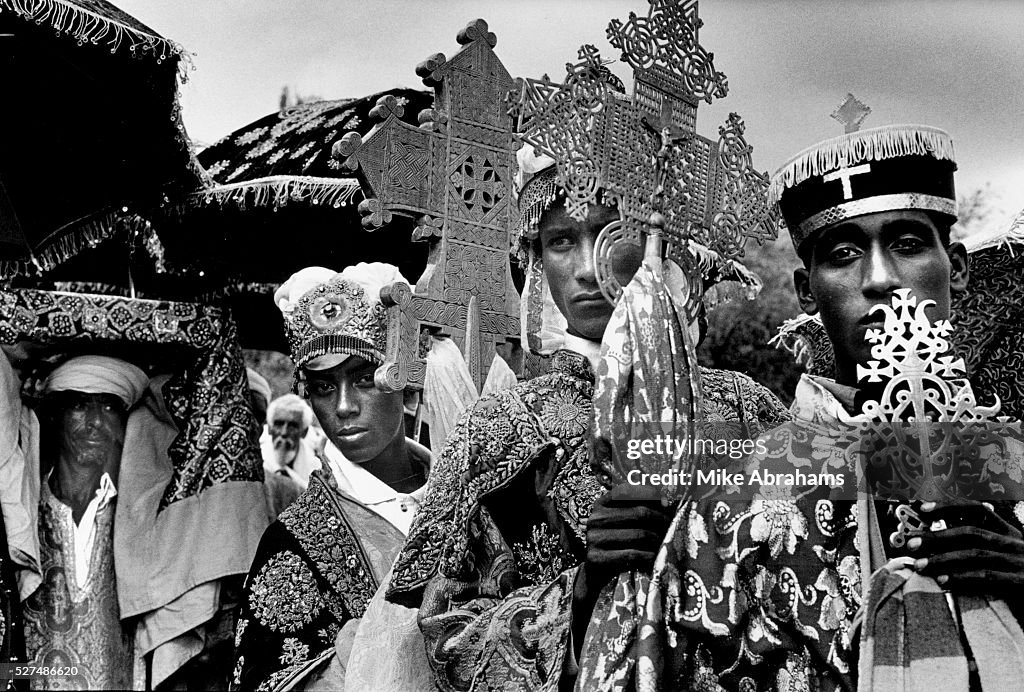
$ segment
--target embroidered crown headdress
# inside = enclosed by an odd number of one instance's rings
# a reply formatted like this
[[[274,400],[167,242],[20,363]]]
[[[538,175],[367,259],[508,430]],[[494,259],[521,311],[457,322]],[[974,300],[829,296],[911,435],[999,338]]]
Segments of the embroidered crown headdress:
[[[377,388],[387,391],[398,391],[406,387],[421,388],[423,381],[423,362],[418,359],[416,324],[408,308],[412,298],[410,286],[392,265],[361,263],[336,274],[330,270],[319,267],[305,269],[293,275],[275,294],[275,300],[284,318],[287,339],[296,368],[319,370],[337,366],[349,356],[358,356],[379,366],[374,377]]]

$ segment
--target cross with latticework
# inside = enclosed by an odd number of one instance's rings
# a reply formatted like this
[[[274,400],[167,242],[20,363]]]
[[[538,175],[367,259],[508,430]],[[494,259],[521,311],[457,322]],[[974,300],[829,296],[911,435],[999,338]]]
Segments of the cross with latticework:
[[[765,198],[769,177],[753,169],[741,119],[732,113],[716,142],[696,134],[696,110],[701,99],[709,103],[727,94],[727,77],[714,69],[713,56],[700,45],[697,0],[651,0],[647,18],[631,13],[626,24],[614,19],[607,29],[611,44],[622,51],[621,59],[633,68],[635,85],[632,99],[622,92],[621,83],[606,69],[593,45],[580,48],[579,63],[569,64],[563,85],[547,79],[517,80],[510,111],[517,119],[517,137],[557,160],[559,180],[567,195],[566,210],[576,218],[585,217],[588,206],[597,202],[598,190],[617,201],[627,236],[638,239],[651,215],[654,187],[664,180],[665,238],[670,256],[680,254],[690,238],[728,257],[741,256],[746,238],[775,239],[778,225]],[[657,156],[664,134],[675,144],[659,165]]]
[[[513,82],[493,50],[497,40],[483,19],[476,19],[458,34],[457,41],[464,47],[449,60],[437,53],[416,67],[425,84],[435,89],[434,108],[419,113],[420,128],[413,127],[396,118],[401,104],[386,96],[370,113],[384,122],[365,140],[352,131],[336,146],[335,155],[348,169],[357,170],[366,198],[360,205],[364,226],[372,230],[388,222],[393,213],[415,217],[419,222],[413,238],[430,242],[427,268],[416,285],[412,308],[421,325],[453,337],[462,349],[478,389],[483,383],[499,343],[519,338],[519,300],[511,279],[509,260],[509,235],[515,210],[512,189],[514,170],[511,124],[504,98]]]
[[[859,130],[865,118],[872,112],[870,107],[859,100],[850,93],[848,93],[843,101],[830,116],[844,126],[844,132],[848,134]]]

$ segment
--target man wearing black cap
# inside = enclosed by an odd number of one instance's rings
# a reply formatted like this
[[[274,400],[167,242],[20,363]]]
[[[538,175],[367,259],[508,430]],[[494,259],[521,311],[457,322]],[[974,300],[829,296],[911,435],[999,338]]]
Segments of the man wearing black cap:
[[[767,452],[745,462],[742,484],[697,493],[705,498],[682,506],[665,542],[648,601],[646,639],[670,643],[664,656],[644,656],[645,641],[638,641],[637,672],[644,685],[761,690],[940,688],[945,690],[1006,689],[1017,687],[1024,672],[1024,635],[1014,616],[1016,594],[1024,580],[1024,541],[1014,513],[979,502],[899,504],[856,492],[859,424],[872,420],[866,403],[881,399],[884,388],[872,375],[891,355],[888,346],[915,343],[909,315],[918,314],[927,338],[947,333],[951,294],[966,289],[968,274],[966,250],[948,237],[956,215],[952,140],[943,131],[917,126],[894,126],[847,134],[804,150],[775,174],[770,194],[779,204],[803,265],[793,273],[802,310],[819,314],[836,356],[834,378],[805,375],[797,386],[792,422],[766,436]],[[959,402],[976,407],[967,381],[948,379]],[[767,471],[790,475],[788,480],[765,480]],[[906,348],[925,359],[938,356]]]

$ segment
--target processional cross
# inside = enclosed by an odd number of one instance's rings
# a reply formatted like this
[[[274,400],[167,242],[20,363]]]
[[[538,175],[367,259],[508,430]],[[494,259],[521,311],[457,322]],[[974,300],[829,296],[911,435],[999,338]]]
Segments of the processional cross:
[[[864,120],[872,111],[872,109],[855,97],[852,93],[848,93],[843,101],[830,116],[844,126],[844,132],[848,134],[859,130]]]
[[[370,113],[383,121],[364,141],[358,133],[350,132],[335,147],[334,156],[345,168],[357,171],[366,199],[359,205],[364,227],[373,230],[390,221],[393,213],[417,218],[413,239],[430,242],[427,267],[415,288],[411,307],[420,327],[450,335],[462,349],[478,389],[483,385],[498,344],[519,339],[519,299],[512,282],[509,260],[510,232],[515,212],[512,188],[515,167],[511,127],[504,98],[513,81],[493,50],[497,39],[483,19],[476,19],[456,36],[463,48],[449,60],[438,52],[415,68],[427,86],[435,88],[434,107],[419,113],[420,128],[413,127],[399,120],[401,104],[385,96]]]
[[[768,176],[753,169],[750,148],[743,137],[745,125],[739,116],[731,113],[716,142],[695,133],[698,102],[726,96],[728,79],[714,68],[712,55],[699,44],[698,0],[651,0],[647,18],[631,13],[626,23],[613,19],[606,32],[611,44],[621,51],[621,60],[633,67],[634,96],[627,96],[621,81],[606,68],[594,46],[581,47],[577,64],[569,63],[563,85],[546,78],[517,80],[510,110],[517,120],[517,138],[558,161],[558,183],[566,190],[568,214],[582,220],[602,190],[605,201],[615,201],[622,217],[622,241],[640,245],[657,199],[662,204],[667,255],[685,267],[690,264],[687,243],[696,242],[728,259],[740,257],[748,237],[761,242],[778,237],[778,218],[766,202]],[[699,305],[702,290],[693,290],[692,309]]]

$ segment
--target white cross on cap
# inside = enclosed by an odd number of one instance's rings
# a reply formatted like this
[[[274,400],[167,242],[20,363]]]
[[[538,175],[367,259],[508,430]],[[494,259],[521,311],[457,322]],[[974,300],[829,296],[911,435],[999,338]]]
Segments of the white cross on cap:
[[[829,182],[837,180],[841,181],[843,189],[844,200],[848,200],[852,199],[852,194],[851,177],[870,172],[871,168],[870,162],[854,167],[845,167],[823,176],[824,182]]]

